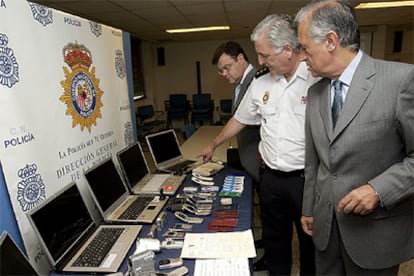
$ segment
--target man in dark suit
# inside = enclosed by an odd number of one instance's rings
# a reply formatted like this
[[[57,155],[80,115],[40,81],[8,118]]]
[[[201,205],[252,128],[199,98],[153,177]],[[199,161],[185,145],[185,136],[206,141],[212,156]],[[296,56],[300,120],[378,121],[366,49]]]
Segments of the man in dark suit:
[[[414,257],[414,66],[405,64],[374,59],[359,50],[359,29],[353,9],[347,1],[324,1],[313,2],[300,10],[296,17],[299,41],[305,51],[308,68],[314,76],[324,77],[309,89],[305,128],[306,142],[305,181],[301,224],[305,232],[312,236],[316,247],[316,266],[318,275],[397,275],[399,264]]]
[[[247,56],[239,43],[233,41],[229,41],[220,45],[215,52],[212,59],[212,64],[218,68],[218,72],[222,76],[231,84],[235,86],[235,93],[233,99],[232,113],[234,114],[246,92],[249,85],[255,74],[256,70],[252,64],[250,64]],[[258,156],[258,144],[260,140],[259,125],[246,126],[237,136],[238,150],[241,164],[246,171],[254,180],[257,184],[259,181],[259,165],[256,157]]]

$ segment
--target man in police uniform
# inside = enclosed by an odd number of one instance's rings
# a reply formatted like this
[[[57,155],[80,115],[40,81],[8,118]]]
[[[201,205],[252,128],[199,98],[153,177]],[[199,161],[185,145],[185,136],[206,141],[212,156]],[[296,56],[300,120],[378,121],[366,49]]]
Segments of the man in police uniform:
[[[240,132],[246,125],[261,124],[261,138],[259,149],[263,168],[260,181],[260,205],[262,218],[263,232],[262,236],[265,252],[264,258],[266,266],[271,275],[291,275],[292,251],[291,244],[293,232],[293,223],[295,223],[300,245],[300,266],[302,275],[314,275],[314,248],[311,238],[303,232],[300,223],[304,177],[303,171],[304,167],[305,144],[304,127],[307,98],[307,88],[320,79],[312,77],[303,61],[304,55],[298,42],[296,32],[292,25],[291,16],[274,14],[267,17],[257,25],[251,36],[258,58],[259,63],[266,66],[268,70],[262,70],[257,73],[239,107],[235,114],[215,139],[203,149],[200,155],[206,160],[211,159],[215,149],[221,144]]]

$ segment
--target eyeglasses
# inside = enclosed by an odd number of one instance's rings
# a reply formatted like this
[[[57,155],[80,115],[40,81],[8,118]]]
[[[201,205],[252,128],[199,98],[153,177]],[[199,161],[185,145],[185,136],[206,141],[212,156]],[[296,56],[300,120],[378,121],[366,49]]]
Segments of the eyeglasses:
[[[218,69],[218,74],[223,75],[224,75],[225,70],[227,72],[229,72],[230,71],[234,63],[238,61],[237,60],[236,58],[233,62],[232,60],[232,63],[227,64],[223,66],[224,67]]]

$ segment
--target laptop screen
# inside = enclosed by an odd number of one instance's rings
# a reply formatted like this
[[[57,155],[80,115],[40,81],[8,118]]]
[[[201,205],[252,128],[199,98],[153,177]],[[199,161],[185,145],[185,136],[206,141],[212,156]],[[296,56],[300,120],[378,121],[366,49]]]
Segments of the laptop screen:
[[[66,190],[48,200],[32,213],[30,213],[30,217],[38,231],[54,262],[54,265],[61,260],[66,252],[71,249],[75,242],[81,238],[94,224],[80,193],[75,183],[73,183]]]
[[[94,193],[96,199],[104,212],[106,212],[111,205],[115,203],[122,195],[126,193],[126,189],[118,172],[111,158],[109,158],[104,161],[96,166],[85,172],[85,176],[93,193]]]
[[[144,157],[141,151],[138,143],[134,143],[134,144],[127,148],[121,151],[117,154],[120,165],[122,168],[126,178],[128,184],[130,188],[137,183],[149,173]]]
[[[4,231],[0,237],[0,275],[29,275],[27,276],[35,275],[39,275],[35,270],[30,263],[27,258],[18,247],[8,233]]]
[[[149,145],[153,154],[156,163],[158,164],[169,160],[181,156],[181,153],[178,142],[175,135],[174,130],[166,130],[168,131],[161,132],[151,135],[146,136]]]

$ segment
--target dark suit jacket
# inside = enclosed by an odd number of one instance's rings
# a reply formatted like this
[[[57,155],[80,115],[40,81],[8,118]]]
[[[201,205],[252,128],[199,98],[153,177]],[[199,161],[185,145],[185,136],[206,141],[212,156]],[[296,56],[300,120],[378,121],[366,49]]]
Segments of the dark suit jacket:
[[[238,149],[241,163],[243,167],[256,182],[259,182],[259,166],[257,161],[258,151],[258,144],[260,140],[260,126],[259,125],[255,126],[246,126],[237,136]],[[256,72],[254,67],[246,76],[241,86],[238,98],[233,100],[235,104],[233,108],[233,115],[237,109],[249,86]]]
[[[327,246],[330,235],[332,220],[336,217],[343,242],[346,250],[354,262],[361,267],[371,269],[379,269],[393,266],[414,257],[414,99],[414,66],[406,64],[376,60],[364,54],[352,80],[346,99],[335,129],[333,131],[329,99],[330,79],[323,79],[309,89],[305,128],[306,136],[305,187],[303,201],[303,215],[314,217],[313,234],[314,243],[319,250],[324,250]],[[370,215],[362,216],[335,212],[338,202],[350,191],[369,182],[381,197],[385,207],[378,206]]]

